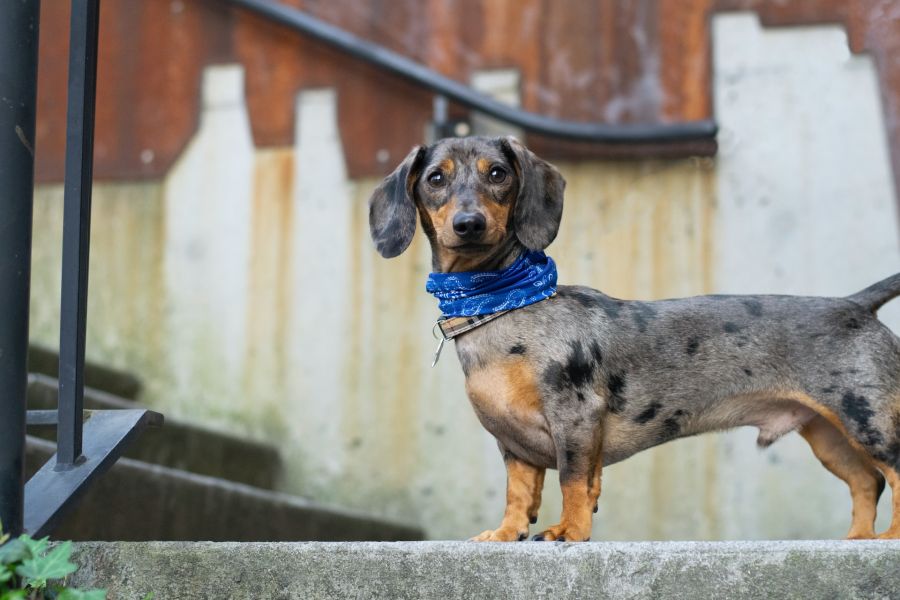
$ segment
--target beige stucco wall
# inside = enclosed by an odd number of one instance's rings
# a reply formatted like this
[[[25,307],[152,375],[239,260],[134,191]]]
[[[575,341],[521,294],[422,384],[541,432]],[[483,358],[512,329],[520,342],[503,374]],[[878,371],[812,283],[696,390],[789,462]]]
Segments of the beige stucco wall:
[[[460,369],[451,351],[431,370],[436,302],[423,291],[430,258],[421,235],[406,254],[390,262],[377,257],[368,238],[366,200],[376,181],[347,181],[331,90],[308,90],[297,97],[297,141],[293,148],[259,150],[252,147],[242,95],[242,71],[225,65],[208,71],[200,132],[163,182],[95,186],[88,347],[89,357],[138,372],[146,382],[146,400],[165,413],[272,442],[281,448],[287,465],[284,490],[423,524],[433,538],[463,538],[495,525],[502,513],[505,477],[496,444],[478,424],[465,397]],[[752,18],[736,15],[716,18],[716,110],[722,128],[720,157],[714,160],[599,162],[558,165],[569,182],[560,236],[549,250],[560,266],[560,282],[588,284],[617,296],[648,299],[713,292],[848,293],[899,268],[896,221],[874,71],[869,58],[848,56],[844,34],[834,27],[762,31]],[[840,536],[849,522],[849,500],[843,485],[822,469],[796,435],[761,455],[748,431],[681,441],[642,454],[607,470],[594,539],[694,539]],[[45,185],[36,198],[32,332],[37,341],[56,344],[62,188]],[[561,507],[555,477],[550,476],[539,526],[554,523]],[[899,325],[897,306],[885,318]]]

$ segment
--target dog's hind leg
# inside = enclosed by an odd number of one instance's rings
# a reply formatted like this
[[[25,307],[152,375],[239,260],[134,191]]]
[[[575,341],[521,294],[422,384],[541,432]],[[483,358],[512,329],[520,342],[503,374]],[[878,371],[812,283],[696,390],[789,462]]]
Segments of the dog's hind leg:
[[[897,468],[882,462],[877,462],[878,467],[882,470],[892,491],[892,509],[893,511],[891,524],[887,530],[877,536],[880,539],[900,539],[900,473]]]
[[[885,480],[868,457],[851,445],[845,435],[821,415],[815,417],[800,430],[800,434],[804,437],[823,466],[849,486],[852,500],[852,522],[847,539],[869,539],[875,537],[874,525],[877,501],[885,485]]]
[[[471,541],[521,541],[527,538],[529,524],[536,521],[538,509],[540,505],[545,469],[540,467],[536,467],[518,459],[507,452],[504,452],[504,460],[507,470],[507,484],[506,507],[503,519],[499,527],[494,530],[487,530],[472,538]]]

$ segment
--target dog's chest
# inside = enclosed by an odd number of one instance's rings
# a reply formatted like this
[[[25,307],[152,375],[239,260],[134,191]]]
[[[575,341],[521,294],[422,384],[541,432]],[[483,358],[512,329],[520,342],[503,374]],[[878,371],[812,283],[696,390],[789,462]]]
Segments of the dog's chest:
[[[535,373],[525,359],[508,359],[471,371],[466,378],[467,393],[481,424],[507,448],[520,458],[537,465],[552,467],[556,463],[554,446],[543,410],[543,406],[536,382]]]

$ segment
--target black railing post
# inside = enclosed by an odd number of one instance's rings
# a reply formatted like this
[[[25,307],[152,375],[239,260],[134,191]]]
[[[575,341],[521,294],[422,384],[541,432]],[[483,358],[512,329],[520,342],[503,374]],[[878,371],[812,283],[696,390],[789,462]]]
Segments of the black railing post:
[[[29,312],[35,128],[40,0],[0,1],[0,519],[6,532],[16,535],[22,531],[24,478],[23,463],[25,436],[28,328]]]
[[[99,17],[99,0],[72,0],[70,34],[64,207],[59,380],[59,411],[57,468],[69,468],[81,459],[82,454],[84,370],[92,180],[94,120]]]

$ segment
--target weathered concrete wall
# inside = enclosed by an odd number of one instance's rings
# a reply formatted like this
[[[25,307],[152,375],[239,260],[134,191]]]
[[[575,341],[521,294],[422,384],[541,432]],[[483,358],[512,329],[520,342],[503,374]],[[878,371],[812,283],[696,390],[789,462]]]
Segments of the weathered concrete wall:
[[[367,234],[366,200],[376,180],[347,180],[334,111],[336,97],[330,90],[306,90],[297,99],[297,147],[258,151],[250,143],[239,69],[223,66],[208,70],[201,130],[171,173],[159,184],[99,184],[95,191],[88,355],[136,371],[147,378],[145,399],[163,412],[280,444],[287,468],[282,488],[324,501],[422,523],[433,538],[463,538],[495,525],[502,512],[505,478],[496,444],[477,422],[464,395],[461,371],[451,352],[430,370],[436,304],[423,290],[429,267],[428,246],[419,235],[406,255],[389,262],[376,256]],[[834,27],[761,31],[753,19],[738,15],[716,18],[716,102],[723,149],[718,161],[696,160],[559,164],[569,183],[561,233],[550,251],[560,265],[561,282],[589,284],[617,296],[648,299],[713,292],[850,293],[898,268],[897,231],[880,108],[870,59],[849,56],[843,34]],[[760,456],[748,431],[687,440],[639,455],[607,471],[594,539],[839,537],[849,524],[849,498],[843,485],[820,467],[799,438],[786,440]],[[35,216],[34,335],[47,345],[56,343],[61,188],[44,186],[39,192]],[[539,527],[556,522],[561,504],[554,476],[549,478]],[[886,321],[898,326],[899,305],[885,311]]]

